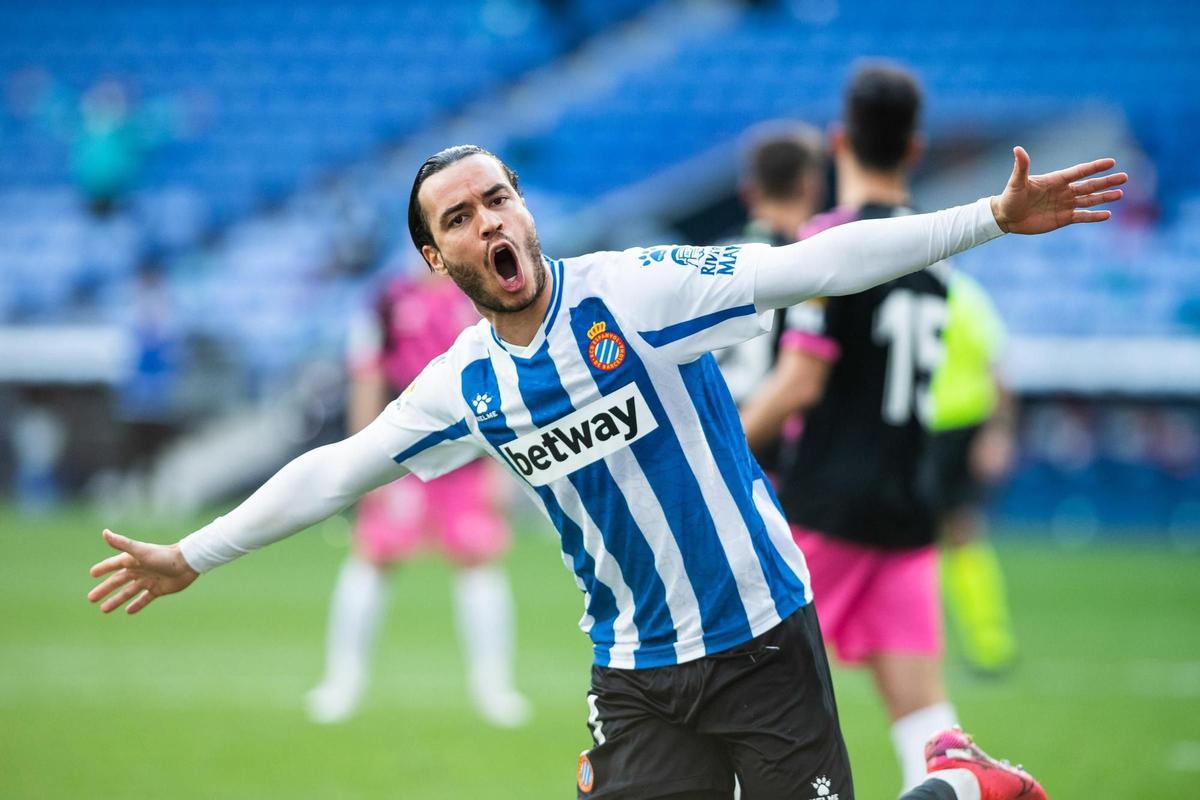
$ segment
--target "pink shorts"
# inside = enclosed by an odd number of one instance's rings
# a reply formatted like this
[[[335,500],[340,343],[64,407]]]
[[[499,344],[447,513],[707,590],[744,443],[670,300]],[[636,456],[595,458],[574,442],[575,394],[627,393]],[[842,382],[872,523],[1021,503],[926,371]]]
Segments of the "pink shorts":
[[[356,547],[372,563],[391,563],[404,560],[426,545],[434,544],[453,562],[465,565],[475,564],[495,559],[507,549],[510,538],[508,524],[500,513],[494,477],[487,462],[477,461],[435,480],[423,482],[411,475],[380,488],[363,497],[359,504],[355,532]]]
[[[807,559],[823,638],[833,647],[839,661],[849,664],[859,663],[875,653],[907,653],[940,657],[943,643],[937,548],[933,546],[902,550],[889,550],[857,544],[792,526],[792,535]]]

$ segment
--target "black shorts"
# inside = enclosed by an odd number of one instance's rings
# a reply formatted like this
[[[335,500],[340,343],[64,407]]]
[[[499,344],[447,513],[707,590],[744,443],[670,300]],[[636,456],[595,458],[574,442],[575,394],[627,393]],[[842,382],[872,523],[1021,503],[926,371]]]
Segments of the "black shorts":
[[[720,792],[732,798],[736,774],[743,800],[807,799],[854,800],[850,766],[840,728],[827,660],[815,612],[811,603],[759,637],[729,650],[679,665],[639,670],[593,667],[588,718],[595,746],[580,756],[577,795],[583,800],[645,800],[689,792]]]
[[[931,436],[923,463],[923,490],[938,518],[960,510],[977,508],[983,504],[987,497],[986,489],[973,472],[970,461],[974,443],[982,427],[978,425],[936,433]]]

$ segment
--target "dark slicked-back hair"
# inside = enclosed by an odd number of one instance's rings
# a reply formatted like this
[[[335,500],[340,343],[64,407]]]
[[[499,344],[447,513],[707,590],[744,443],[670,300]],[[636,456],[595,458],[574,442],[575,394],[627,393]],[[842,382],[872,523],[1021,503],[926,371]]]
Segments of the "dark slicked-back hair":
[[[799,122],[776,121],[761,124],[750,130],[744,137],[742,159],[742,183],[757,190],[766,199],[781,201],[792,200],[804,195],[804,178],[823,169],[824,159],[820,133],[813,127]]]
[[[418,199],[419,192],[426,179],[458,161],[476,154],[488,156],[496,160],[502,168],[514,191],[520,193],[517,174],[503,161],[497,156],[484,148],[474,145],[457,145],[445,149],[427,158],[417,171],[411,191],[408,212],[408,224],[411,238],[418,251],[422,253],[425,245],[436,246],[431,228]]]
[[[922,102],[922,91],[914,75],[895,64],[875,63],[859,68],[851,80],[846,90],[844,117],[845,132],[852,152],[863,166],[874,170],[889,171],[898,167],[907,153],[918,126]]]

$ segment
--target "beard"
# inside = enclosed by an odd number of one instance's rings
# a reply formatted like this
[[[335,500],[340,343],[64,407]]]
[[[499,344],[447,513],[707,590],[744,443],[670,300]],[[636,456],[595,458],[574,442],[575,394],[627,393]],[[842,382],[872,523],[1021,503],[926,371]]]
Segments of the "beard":
[[[548,272],[543,260],[539,241],[535,233],[530,232],[524,242],[525,255],[531,260],[534,291],[526,298],[506,296],[499,290],[490,290],[488,285],[492,270],[486,263],[481,271],[478,266],[464,262],[443,261],[447,273],[465,295],[479,308],[500,313],[511,313],[520,312],[534,303],[544,291]]]

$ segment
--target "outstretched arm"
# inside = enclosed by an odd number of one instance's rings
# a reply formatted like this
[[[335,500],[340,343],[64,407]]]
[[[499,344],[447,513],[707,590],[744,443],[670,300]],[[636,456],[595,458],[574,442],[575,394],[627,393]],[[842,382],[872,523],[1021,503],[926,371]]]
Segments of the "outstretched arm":
[[[289,463],[237,508],[173,545],[158,545],[132,540],[105,530],[105,542],[121,552],[91,567],[92,577],[109,576],[89,592],[88,599],[94,603],[112,594],[100,607],[106,614],[131,600],[127,613],[137,613],[157,597],[180,591],[192,583],[199,574],[302,530],[334,514],[367,491],[404,475],[407,471],[391,459],[380,444],[387,433],[379,427],[388,424],[379,419],[359,433],[340,442],[309,451]]]
[[[764,251],[755,278],[755,305],[760,310],[790,306],[812,297],[853,294],[923,268],[1006,233],[1033,234],[1049,232],[1072,224],[1105,221],[1112,212],[1090,208],[1121,199],[1120,186],[1128,180],[1125,172],[1092,178],[1116,165],[1113,159],[1105,158],[1043,175],[1029,176],[1030,159],[1024,148],[1014,148],[1014,169],[1002,194],[966,205],[929,214],[861,221],[839,226],[795,244]]]

